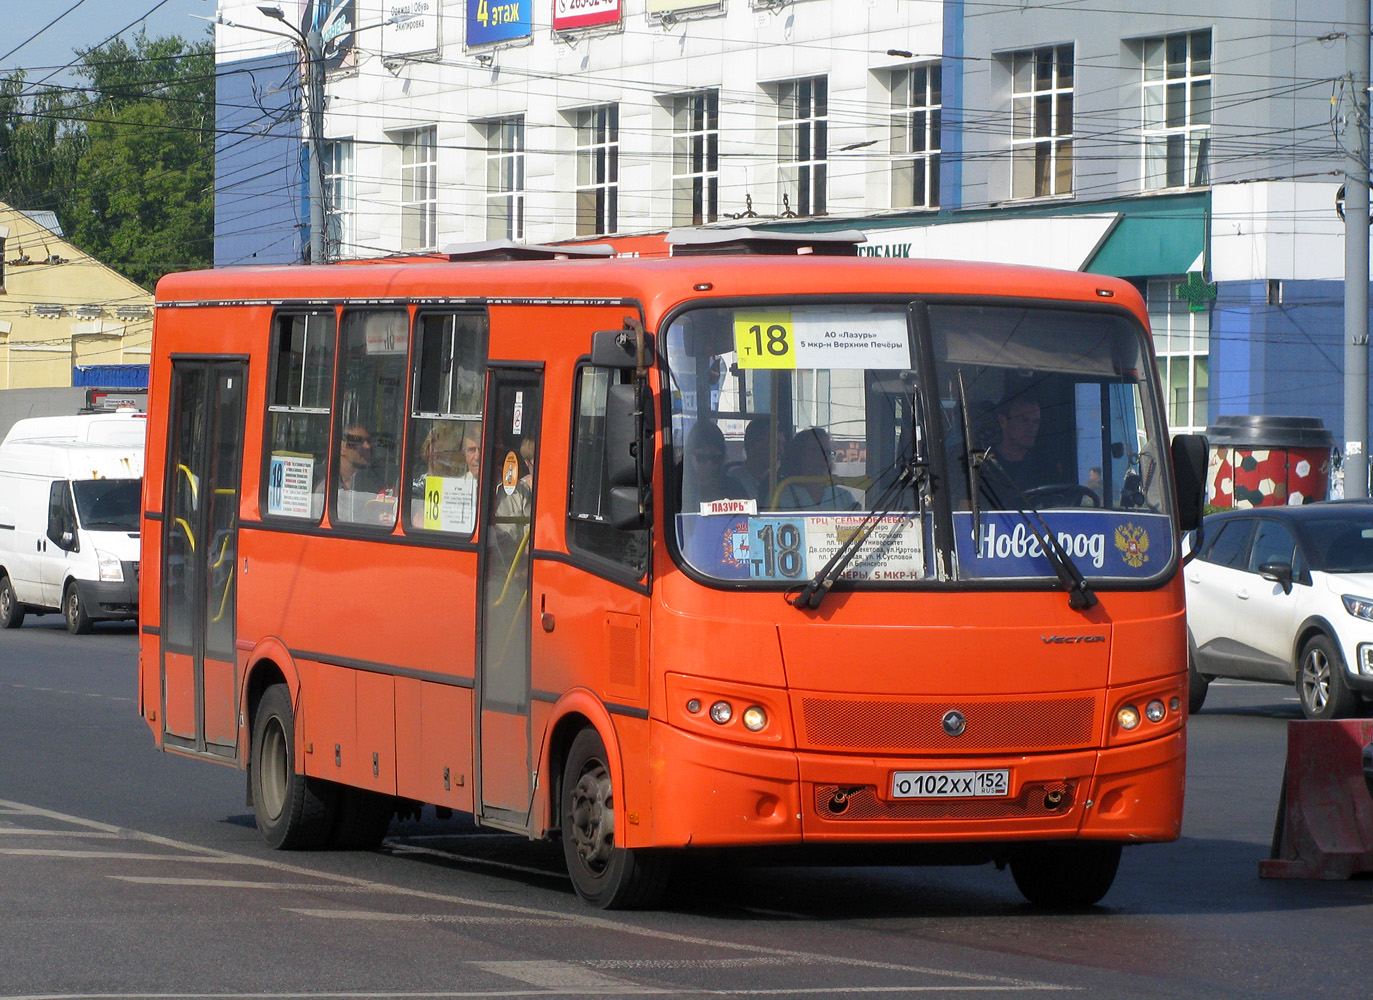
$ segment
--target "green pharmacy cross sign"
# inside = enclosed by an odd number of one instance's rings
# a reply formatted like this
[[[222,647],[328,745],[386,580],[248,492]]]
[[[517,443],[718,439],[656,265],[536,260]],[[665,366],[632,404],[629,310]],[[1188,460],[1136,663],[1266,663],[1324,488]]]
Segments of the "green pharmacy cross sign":
[[[1215,299],[1217,294],[1217,284],[1205,282],[1201,272],[1193,271],[1188,273],[1187,282],[1175,286],[1175,293],[1178,298],[1188,301],[1190,312],[1199,312],[1205,310],[1209,301]]]

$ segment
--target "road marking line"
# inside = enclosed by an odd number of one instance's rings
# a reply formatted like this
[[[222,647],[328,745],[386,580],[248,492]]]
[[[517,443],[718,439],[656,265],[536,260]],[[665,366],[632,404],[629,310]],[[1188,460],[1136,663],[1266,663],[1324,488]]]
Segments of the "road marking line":
[[[572,990],[596,990],[602,993],[642,992],[645,988],[624,980],[608,976],[571,962],[552,960],[524,960],[520,961],[477,961],[470,964],[485,971],[510,979],[560,992]]]
[[[0,855],[17,856],[33,856],[57,859],[89,859],[188,862],[200,864],[249,865],[259,864],[258,860],[245,857],[237,858],[230,856],[213,858],[189,855],[152,854],[133,852],[36,849],[0,848]]]
[[[565,873],[505,862],[410,844],[400,844],[388,842],[387,849],[394,854],[416,854],[434,856],[506,870],[538,875],[569,881],[570,877]]]
[[[52,836],[58,836],[82,839],[122,839],[119,834],[93,831],[74,831],[0,826],[0,835],[7,836],[35,836],[39,837]]]
[[[403,922],[490,925],[510,925],[556,927],[566,927],[570,922],[565,918],[509,917],[481,915],[397,913],[392,912],[361,910],[334,910],[286,907],[285,911],[318,918],[386,922]]]
[[[379,894],[404,897],[509,914],[541,918],[559,918],[578,926],[668,943],[683,944],[758,955],[818,961],[839,966],[878,969],[950,978],[978,985],[965,987],[946,986],[941,989],[1065,990],[1071,987],[994,975],[864,959],[850,956],[836,956],[666,931],[582,912],[562,914],[551,910],[494,901],[429,890],[390,885],[356,877],[324,872],[276,861],[232,854],[156,835],[1,799],[0,809],[10,808],[92,829],[119,833],[127,838],[200,855],[195,857],[168,856],[173,861],[255,865],[272,871],[371,889]],[[743,991],[699,991],[697,995],[734,995]],[[69,1000],[100,1000],[104,995],[75,995]],[[423,994],[437,996],[493,996],[498,994]],[[220,995],[184,995],[195,1000]],[[776,990],[750,995],[781,995]],[[912,991],[924,987],[893,987]],[[119,995],[109,995],[112,1000],[123,1000]],[[151,998],[183,997],[178,994]],[[40,1000],[64,1000],[45,997]],[[227,998],[241,995],[221,995]]]
[[[106,878],[139,884],[162,885],[173,885],[191,887],[265,889],[289,891],[331,892],[371,892],[367,887],[304,883],[266,882],[246,880],[158,877],[148,876],[110,875]]]
[[[356,991],[177,993],[76,993],[3,995],[0,1000],[494,1000],[500,998],[567,996],[569,991],[532,988],[503,990],[410,992],[389,990],[384,992]],[[822,995],[831,997],[866,994],[1064,991],[1077,990],[1073,987],[1038,985],[964,985],[960,986],[845,986],[832,987],[735,989],[668,989],[643,986],[624,991],[614,990],[612,995],[699,997]],[[607,994],[603,989],[583,995],[595,997]]]

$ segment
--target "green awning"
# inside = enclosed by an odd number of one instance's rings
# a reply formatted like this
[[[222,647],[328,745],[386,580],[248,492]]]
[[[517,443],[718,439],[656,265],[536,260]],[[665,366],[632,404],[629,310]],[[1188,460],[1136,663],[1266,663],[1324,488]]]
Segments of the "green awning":
[[[1127,209],[1118,223],[1083,269],[1088,272],[1128,278],[1185,274],[1206,247],[1207,227],[1205,205],[1198,203],[1194,205],[1175,205],[1163,212],[1147,211],[1131,212]]]

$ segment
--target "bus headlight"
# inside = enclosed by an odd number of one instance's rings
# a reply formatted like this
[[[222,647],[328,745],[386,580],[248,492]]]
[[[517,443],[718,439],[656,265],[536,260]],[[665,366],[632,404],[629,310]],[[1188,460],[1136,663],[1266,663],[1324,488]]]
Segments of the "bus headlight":
[[[123,582],[124,578],[121,563],[117,556],[97,549],[96,553],[99,569],[99,577],[102,582]]]
[[[1121,728],[1128,731],[1136,728],[1142,719],[1137,708],[1131,704],[1123,705],[1118,711],[1117,716],[1117,721]]]
[[[721,700],[712,704],[710,710],[710,716],[713,721],[720,725],[725,725],[733,718],[733,709],[729,702]]]
[[[765,728],[767,724],[767,716],[765,711],[759,706],[751,706],[743,712],[742,719],[743,725],[752,732],[758,732]]]

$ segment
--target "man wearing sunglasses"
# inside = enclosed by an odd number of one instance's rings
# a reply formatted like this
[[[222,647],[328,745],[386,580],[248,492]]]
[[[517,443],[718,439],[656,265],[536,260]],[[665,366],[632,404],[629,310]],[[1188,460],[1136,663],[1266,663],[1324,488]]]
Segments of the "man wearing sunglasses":
[[[379,496],[383,483],[373,466],[373,442],[371,432],[362,424],[350,424],[345,427],[341,441],[339,463],[338,518],[342,521],[375,524],[385,520],[390,512],[377,501],[388,499]]]

